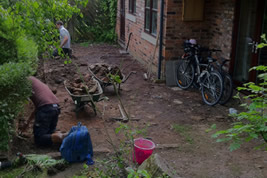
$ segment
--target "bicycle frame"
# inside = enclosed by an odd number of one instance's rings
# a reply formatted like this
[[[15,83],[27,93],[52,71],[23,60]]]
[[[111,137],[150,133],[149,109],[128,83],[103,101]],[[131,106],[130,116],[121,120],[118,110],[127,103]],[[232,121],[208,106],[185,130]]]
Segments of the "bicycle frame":
[[[202,52],[207,50],[197,45],[190,44],[186,46],[185,45],[184,54],[182,57],[183,61],[180,62],[177,68],[176,81],[179,87],[183,89],[186,89],[193,85],[201,90],[202,100],[208,105],[212,106],[218,103],[222,95],[223,89],[223,81],[221,76],[219,72],[213,71],[213,67],[212,63],[214,63],[217,59],[209,58],[202,58],[201,53]]]
[[[189,54],[184,54],[182,58],[186,60],[189,60],[188,65],[187,63],[186,70],[190,64],[193,63],[194,66],[196,70],[195,76],[197,76],[197,83],[201,84],[200,85],[200,89],[205,85],[202,82],[203,81],[210,76],[210,63],[206,64],[202,63],[200,63],[200,60],[198,54],[193,54],[195,55]],[[201,67],[204,67],[205,69],[201,71]],[[201,78],[203,78],[203,79],[201,82]],[[206,86],[204,87],[208,87],[210,86]],[[205,78],[202,77],[206,76],[205,77]]]

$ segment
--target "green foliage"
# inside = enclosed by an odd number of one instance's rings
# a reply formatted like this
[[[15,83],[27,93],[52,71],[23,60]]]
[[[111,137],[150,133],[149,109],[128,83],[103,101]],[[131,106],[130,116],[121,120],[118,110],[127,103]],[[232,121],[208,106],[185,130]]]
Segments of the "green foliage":
[[[0,65],[1,65],[8,62],[23,62],[30,63],[33,65],[36,61],[37,57],[36,59],[37,50],[35,46],[35,43],[31,39],[27,37],[22,29],[20,29],[19,25],[15,23],[13,17],[9,15],[8,11],[0,7],[0,16],[1,14],[0,23],[0,48],[1,52]]]
[[[10,133],[13,131],[13,120],[23,108],[23,105],[27,99],[30,95],[31,91],[30,82],[26,80],[27,76],[31,75],[35,71],[37,59],[37,49],[35,43],[31,40],[25,36],[24,32],[16,25],[18,24],[13,24],[13,18],[9,15],[7,11],[0,7],[0,47],[0,90],[1,95],[0,96],[0,150],[4,150],[8,149],[8,144],[11,137]]]
[[[128,178],[151,178],[151,175],[145,170],[139,170],[135,171],[134,169],[130,168],[129,171],[130,172],[127,177]]]
[[[251,69],[252,70],[256,70],[263,73],[258,75],[259,80],[259,84],[254,84],[256,83],[251,82],[244,84],[244,87],[238,87],[238,91],[249,91],[250,93],[249,95],[242,98],[246,100],[250,100],[245,102],[241,105],[245,108],[246,112],[241,112],[238,114],[231,115],[236,118],[236,122],[233,123],[232,127],[226,130],[217,131],[212,137],[217,138],[220,136],[224,135],[225,137],[217,139],[217,142],[222,142],[229,141],[231,142],[230,147],[230,151],[236,150],[240,147],[242,143],[246,142],[263,137],[267,143],[267,124],[267,93],[266,95],[267,90],[266,86],[267,82],[267,66],[258,66]],[[267,151],[267,146],[265,142],[259,147],[265,146]],[[237,96],[241,99],[239,95]]]
[[[261,43],[256,47],[258,48],[262,48],[267,46],[266,34],[263,34],[261,35],[262,43]]]
[[[193,139],[190,135],[189,132],[191,129],[191,127],[187,126],[177,125],[179,124],[174,124],[171,126],[173,130],[180,134],[181,136],[185,137],[186,141],[190,143],[191,144],[193,143]]]
[[[25,154],[26,161],[27,159],[27,164],[37,166],[41,168],[49,168],[54,166],[58,164],[68,164],[64,159],[58,160],[52,159],[50,156],[46,155],[30,154],[26,155]]]
[[[117,37],[116,34],[115,30],[116,22],[117,4],[117,0],[97,0],[93,1],[90,1],[86,10],[88,10],[84,12],[86,18],[82,19],[81,17],[77,17],[77,27],[76,27],[75,31],[78,35],[80,40],[84,41],[84,40],[96,42],[107,42],[112,43],[116,42]]]
[[[109,74],[108,73],[108,77],[112,83],[114,82],[116,84],[121,84],[122,82],[122,80],[120,76],[116,74],[115,75]]]
[[[40,178],[44,177],[48,177],[47,173],[49,169],[53,169],[52,170],[58,167],[59,167],[63,168],[68,166],[68,164],[64,159],[58,160],[53,159],[49,156],[45,155],[29,154],[30,155],[25,155],[22,157],[16,157],[12,162],[12,167],[8,169],[4,170],[1,170],[1,177],[24,177],[31,178],[40,177]]]
[[[119,127],[115,129],[115,133],[118,134],[121,132],[124,134],[125,138],[124,144],[125,142],[126,144],[126,139],[129,143],[130,140],[130,145],[134,146],[132,145],[134,144],[133,142],[134,138],[138,136],[139,135],[143,135],[144,137],[147,133],[147,127],[149,126],[148,124],[145,128],[141,129],[136,128],[136,129],[133,128],[126,124],[121,123]]]
[[[55,20],[61,20],[64,22],[68,22],[74,14],[81,15],[79,7],[83,7],[87,5],[88,0],[72,0],[74,1],[66,0],[18,0],[16,1],[6,1],[2,2],[3,7],[6,7],[9,13],[12,17],[12,23],[19,25],[20,28],[24,30],[26,34],[32,37],[37,44],[38,48],[39,54],[41,54],[49,49],[49,46],[58,46],[57,40],[59,35],[57,30],[55,27]]]
[[[64,64],[68,65],[66,64],[71,64],[72,62],[72,60],[66,60],[65,59]]]
[[[120,133],[124,134],[124,138],[120,140],[120,142],[119,146],[112,144],[115,153],[104,159],[95,161],[96,165],[99,165],[93,170],[89,170],[89,167],[85,165],[82,174],[88,177],[99,177],[103,178],[116,177],[130,177],[134,178],[141,177],[145,177],[150,178],[150,177],[146,170],[136,170],[136,171],[132,168],[130,168],[126,173],[126,168],[128,169],[129,165],[133,164],[133,159],[132,161],[133,156],[134,140],[138,135],[146,135],[146,132],[147,128],[139,129],[135,129],[126,124],[121,123],[119,127],[115,129],[115,133],[118,134]]]
[[[58,46],[57,41],[59,34],[55,27],[55,20],[61,20],[66,22],[71,18],[73,14],[81,14],[79,8],[86,6],[88,0],[4,0],[0,2],[0,94],[0,149],[3,150],[8,148],[8,143],[11,138],[11,133],[14,128],[13,120],[23,108],[25,102],[31,93],[31,88],[27,77],[31,75],[36,71],[37,65],[37,54],[41,55],[42,54],[53,46]],[[67,61],[69,64],[71,61]]]
[[[22,167],[17,167],[19,168],[14,168],[11,170],[9,169],[1,170],[1,177],[6,178],[18,177],[20,174],[21,176],[21,174],[24,170],[24,168]]]

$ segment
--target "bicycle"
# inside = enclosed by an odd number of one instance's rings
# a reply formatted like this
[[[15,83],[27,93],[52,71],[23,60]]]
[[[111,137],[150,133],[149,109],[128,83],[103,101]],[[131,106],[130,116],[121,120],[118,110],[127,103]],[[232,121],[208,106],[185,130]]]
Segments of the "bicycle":
[[[232,78],[223,68],[223,67],[226,63],[230,61],[230,60],[222,58],[221,59],[221,64],[217,61],[216,60],[215,70],[219,71],[220,75],[221,74],[223,81],[223,93],[221,98],[219,102],[219,104],[223,105],[227,103],[232,97],[233,91],[233,82]],[[211,58],[212,58],[211,55],[212,52],[221,52],[221,50],[215,49],[208,49],[209,53],[208,59]]]
[[[205,64],[200,56],[201,49],[199,45],[189,43],[187,40],[184,44],[184,49],[185,53],[182,57],[182,60],[179,61],[176,70],[176,82],[179,87],[183,89],[187,89],[192,85],[194,81],[199,85],[199,89],[201,90],[202,98],[205,103],[210,106],[217,104],[220,100],[222,96],[223,92],[223,80],[221,74],[217,71],[216,71],[212,65],[217,59],[212,58],[208,58],[207,64],[206,62]]]
[[[221,52],[221,50],[217,49],[201,48],[202,53],[204,51],[208,52],[207,60],[211,60],[215,61],[215,65],[211,66],[215,68],[212,68],[212,70],[216,70],[221,74],[223,81],[223,93],[221,99],[219,100],[219,104],[223,105],[227,103],[231,98],[233,93],[233,82],[232,78],[223,68],[223,67],[226,63],[230,61],[230,60],[222,58],[221,59],[221,65],[216,59],[212,59],[212,53],[215,52]],[[197,88],[199,87],[197,83],[195,82],[193,82],[193,85]]]

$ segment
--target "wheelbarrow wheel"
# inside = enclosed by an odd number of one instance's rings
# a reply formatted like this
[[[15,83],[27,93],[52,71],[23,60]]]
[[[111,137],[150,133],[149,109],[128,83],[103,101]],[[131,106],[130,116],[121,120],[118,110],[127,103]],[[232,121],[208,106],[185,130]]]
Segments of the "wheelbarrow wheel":
[[[75,99],[75,109],[76,117],[78,117],[78,113],[79,111],[83,111],[84,109],[84,107],[86,103],[82,102],[77,102]]]
[[[91,102],[90,100],[90,104],[94,111],[96,117],[97,113],[96,111],[96,107],[94,103],[95,102]]]

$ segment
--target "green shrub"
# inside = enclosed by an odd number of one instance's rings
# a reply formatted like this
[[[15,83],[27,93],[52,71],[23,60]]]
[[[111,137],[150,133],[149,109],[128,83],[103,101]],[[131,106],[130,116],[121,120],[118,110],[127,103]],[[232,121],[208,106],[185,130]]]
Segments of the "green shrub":
[[[22,111],[24,103],[31,94],[31,87],[27,77],[32,74],[35,70],[37,62],[37,48],[34,42],[26,37],[25,35],[16,24],[13,24],[13,20],[9,14],[2,8],[0,8],[0,48],[0,91],[1,95],[0,96],[0,149],[5,151],[8,147],[8,144],[11,137],[11,134],[14,128],[13,121],[16,117],[18,113]]]
[[[14,125],[13,127],[12,121],[15,119],[19,112],[21,112],[25,103],[25,102],[30,95],[31,91],[30,83],[26,79],[30,74],[30,66],[24,63],[6,63],[0,66],[0,108],[0,150],[7,149],[8,142],[10,138],[10,131],[13,131]]]
[[[61,20],[64,22],[68,22],[74,14],[78,14],[82,16],[80,13],[80,7],[86,6],[88,0],[16,0],[12,1],[3,1],[2,6],[6,8],[9,12],[12,17],[14,24],[18,24],[20,28],[24,30],[27,35],[33,38],[38,47],[39,56],[48,50],[50,50],[52,46],[58,46],[59,35],[58,31],[55,27],[55,23],[57,20]]]
[[[84,41],[103,42],[113,43],[116,42],[117,38],[116,31],[115,33],[116,22],[117,4],[117,0],[96,0],[94,1],[90,1],[90,2],[87,7],[84,11],[84,14],[85,18],[77,17],[76,16],[77,20],[75,30],[78,36],[78,40]]]
[[[259,84],[254,84],[256,83],[251,82],[244,84],[244,87],[238,87],[238,91],[249,91],[250,94],[242,98],[246,100],[242,105],[246,111],[231,115],[236,119],[231,128],[224,130],[218,131],[213,135],[214,139],[220,136],[224,136],[224,138],[217,139],[217,142],[231,141],[230,147],[230,151],[236,150],[240,147],[242,143],[250,141],[254,139],[259,139],[263,138],[267,142],[267,100],[267,90],[266,86],[267,82],[267,66],[258,66],[251,69],[252,70],[256,70],[262,72],[262,73],[258,75],[259,80]],[[264,143],[258,147],[260,148],[264,145],[267,151],[267,144]],[[238,94],[237,97],[241,99]]]
[[[0,2],[0,94],[0,149],[4,150],[8,148],[8,144],[11,137],[12,130],[14,130],[14,126],[13,121],[22,110],[24,105],[31,93],[31,87],[27,77],[31,75],[36,71],[37,65],[37,54],[41,55],[53,46],[58,46],[57,41],[59,34],[55,27],[55,20],[61,20],[66,22],[71,18],[74,13],[79,14],[80,10],[78,6],[85,6],[89,0],[4,0]]]
[[[257,79],[258,77],[257,83],[251,82],[247,83],[242,86],[245,86],[236,88],[240,91],[246,91],[250,93],[250,94],[242,98],[240,98],[239,94],[235,97],[241,100],[244,99],[242,106],[244,107],[245,111],[237,114],[230,115],[235,118],[235,122],[232,125],[232,127],[226,130],[221,130],[212,135],[212,137],[217,138],[217,142],[231,142],[229,149],[232,151],[240,148],[244,142],[248,142],[255,139],[259,139],[263,138],[266,142],[255,148],[260,148],[265,146],[266,151],[267,149],[267,86],[266,88],[267,82],[267,66],[255,66],[249,70],[256,70],[258,74]],[[263,48],[267,46],[267,42],[265,33],[261,36],[262,42],[256,48]],[[212,129],[216,128],[216,125],[212,125]],[[222,139],[221,136],[225,136]]]

